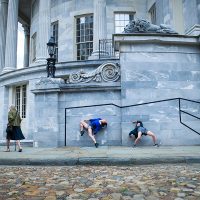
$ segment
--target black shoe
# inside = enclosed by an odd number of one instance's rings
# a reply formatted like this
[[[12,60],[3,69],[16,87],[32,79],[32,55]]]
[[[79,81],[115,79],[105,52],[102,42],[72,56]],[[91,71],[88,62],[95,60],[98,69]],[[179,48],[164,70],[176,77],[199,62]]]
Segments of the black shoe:
[[[98,148],[99,144],[97,143],[95,143],[95,147]]]
[[[20,147],[19,152],[22,152],[22,148],[21,149]]]
[[[136,148],[136,144],[135,145],[134,143],[133,148]]]
[[[83,129],[82,131],[80,131],[81,136],[83,136],[85,132],[84,131]]]
[[[152,145],[155,147],[159,147],[159,144],[155,143],[157,144]]]

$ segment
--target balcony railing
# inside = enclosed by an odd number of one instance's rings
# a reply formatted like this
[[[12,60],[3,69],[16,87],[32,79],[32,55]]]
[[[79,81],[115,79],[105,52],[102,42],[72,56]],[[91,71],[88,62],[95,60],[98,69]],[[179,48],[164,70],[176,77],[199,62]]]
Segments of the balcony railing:
[[[112,39],[101,39],[103,40],[99,40],[99,59],[103,59],[110,58],[118,59],[119,57],[119,52],[114,50],[114,45],[113,47]]]

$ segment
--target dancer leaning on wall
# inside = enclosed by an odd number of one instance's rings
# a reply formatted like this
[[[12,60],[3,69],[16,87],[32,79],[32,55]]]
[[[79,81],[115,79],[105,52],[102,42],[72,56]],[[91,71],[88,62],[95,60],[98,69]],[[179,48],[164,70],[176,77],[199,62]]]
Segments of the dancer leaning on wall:
[[[97,133],[98,132],[103,128],[107,127],[107,121],[105,119],[97,118],[96,119],[82,120],[80,123],[80,133],[82,137],[85,132],[85,130],[86,130],[89,136],[92,140],[93,141],[96,148],[98,148],[99,144],[96,141],[95,136]]]
[[[150,136],[152,139],[154,143],[154,146],[158,147],[160,145],[158,145],[156,136],[153,132],[148,130],[144,127],[142,122],[140,121],[133,121],[133,123],[137,124],[135,125],[135,129],[130,132],[129,135],[130,138],[134,138],[132,137],[135,136],[134,146],[132,147],[136,147],[136,146],[141,138],[142,138],[143,134],[145,136]]]

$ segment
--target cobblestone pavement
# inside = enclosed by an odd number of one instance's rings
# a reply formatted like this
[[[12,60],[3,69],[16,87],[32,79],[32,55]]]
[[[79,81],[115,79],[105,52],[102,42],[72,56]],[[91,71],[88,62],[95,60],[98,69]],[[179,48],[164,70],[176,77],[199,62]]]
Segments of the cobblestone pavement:
[[[117,166],[76,166],[54,167],[42,167],[28,166],[21,167],[0,166],[0,200],[14,200],[18,199],[31,200],[72,200],[84,199],[89,200],[107,200],[111,199],[116,200],[157,200],[161,199],[166,200],[195,200],[200,199],[200,164],[183,165],[166,165]]]

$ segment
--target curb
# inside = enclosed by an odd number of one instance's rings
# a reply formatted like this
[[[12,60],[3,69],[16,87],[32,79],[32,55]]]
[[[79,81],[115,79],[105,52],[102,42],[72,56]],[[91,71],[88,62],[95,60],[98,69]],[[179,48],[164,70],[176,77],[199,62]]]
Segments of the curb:
[[[66,166],[87,165],[106,166],[125,165],[142,165],[163,164],[189,164],[200,163],[200,158],[198,157],[173,157],[157,158],[141,158],[143,159],[137,158],[125,158],[99,157],[82,157],[80,158],[76,158],[56,159],[33,159],[29,158],[9,159],[0,159],[0,166],[4,165],[11,166],[21,165],[28,166]]]

